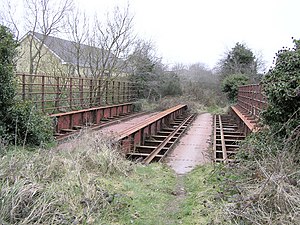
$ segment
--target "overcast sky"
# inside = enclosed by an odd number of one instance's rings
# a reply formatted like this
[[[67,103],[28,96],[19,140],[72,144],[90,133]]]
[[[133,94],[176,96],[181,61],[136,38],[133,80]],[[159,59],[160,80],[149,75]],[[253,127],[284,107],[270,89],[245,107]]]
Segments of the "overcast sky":
[[[271,64],[275,53],[284,46],[292,46],[291,36],[300,40],[300,0],[73,0],[78,3],[81,9],[85,9],[91,16],[95,13],[102,15],[111,10],[116,6],[126,7],[129,3],[131,13],[134,15],[134,24],[135,30],[138,36],[151,41],[155,44],[158,55],[163,58],[163,63],[171,65],[177,63],[189,64],[201,62],[213,68],[224,53],[234,47],[236,42],[240,42],[244,43],[256,54],[261,54],[266,62],[268,68]],[[14,2],[21,2],[21,0],[14,0]]]
[[[138,34],[146,39],[151,39],[155,44],[159,55],[163,58],[163,62],[167,64],[180,63],[188,64],[202,62],[212,68],[222,56],[226,50],[230,49],[234,46],[236,42],[244,42],[253,52],[262,54],[265,61],[267,61],[267,65],[271,65],[275,53],[284,46],[291,46],[292,42],[291,37],[300,38],[300,15],[299,11],[300,7],[300,0],[128,0],[77,0],[89,11],[98,10],[117,5],[125,5],[129,2],[131,11],[135,16],[135,28]]]

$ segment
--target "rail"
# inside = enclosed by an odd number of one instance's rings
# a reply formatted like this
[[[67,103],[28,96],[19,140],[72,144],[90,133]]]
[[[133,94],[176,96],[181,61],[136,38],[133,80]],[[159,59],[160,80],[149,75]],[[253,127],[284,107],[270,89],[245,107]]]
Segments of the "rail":
[[[162,140],[160,144],[148,155],[146,157],[143,161],[144,164],[148,164],[158,155],[160,155],[160,160],[165,157],[169,150],[179,138],[184,131],[187,127],[187,126],[192,120],[195,116],[195,114],[192,114],[185,118],[182,123],[181,123],[167,136],[166,136],[164,140]],[[167,147],[167,145],[173,138],[172,145],[169,147]],[[162,154],[161,151],[165,148],[166,150],[165,149]]]
[[[235,161],[234,157],[238,150],[240,141],[244,139],[245,138],[245,134],[240,130],[237,124],[230,115],[215,115],[214,118],[214,134],[213,151],[214,155],[213,157],[215,162],[222,162],[226,163],[233,162]]]

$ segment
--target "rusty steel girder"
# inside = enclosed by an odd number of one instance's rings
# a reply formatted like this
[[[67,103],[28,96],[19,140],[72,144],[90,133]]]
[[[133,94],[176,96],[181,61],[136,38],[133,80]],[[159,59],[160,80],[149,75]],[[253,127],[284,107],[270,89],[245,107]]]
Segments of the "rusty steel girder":
[[[246,85],[240,86],[238,92],[237,103],[235,106],[231,106],[230,114],[236,121],[246,135],[252,132],[256,132],[258,129],[258,120],[259,122],[261,112],[267,107],[267,102],[266,97],[263,92],[261,84],[252,84],[250,85]]]
[[[144,143],[145,139],[155,134],[164,127],[169,125],[176,117],[183,114],[187,109],[187,105],[179,105],[172,108],[166,110],[155,115],[136,125],[135,126],[121,132],[118,136],[116,141],[120,143],[125,154],[134,150],[135,147]]]
[[[113,105],[98,107],[68,112],[63,113],[59,113],[50,115],[53,120],[54,124],[54,130],[57,135],[61,134],[63,132],[72,132],[83,127],[87,126],[98,125],[107,120],[112,118],[121,116],[129,114],[133,111],[133,103],[125,103],[123,104]]]

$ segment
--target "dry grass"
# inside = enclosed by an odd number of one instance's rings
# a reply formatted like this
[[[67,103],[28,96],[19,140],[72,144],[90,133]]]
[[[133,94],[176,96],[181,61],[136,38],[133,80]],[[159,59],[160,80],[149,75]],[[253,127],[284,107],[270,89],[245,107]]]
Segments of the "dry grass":
[[[0,167],[0,224],[73,224],[92,223],[95,217],[100,215],[103,209],[108,210],[114,210],[110,204],[111,195],[110,190],[105,190],[97,178],[110,175],[111,176],[116,175],[125,176],[132,170],[132,166],[128,160],[127,162],[119,151],[117,146],[113,146],[111,141],[98,135],[94,135],[86,133],[80,140],[76,140],[76,146],[72,146],[64,145],[64,149],[40,150],[36,152],[20,151],[13,151],[2,157]],[[120,207],[116,205],[113,207]]]
[[[258,147],[256,143],[249,143],[243,147],[247,154],[253,154],[253,157],[244,161],[242,160],[233,171],[238,176],[244,175],[236,182],[231,183],[237,194],[231,198],[231,203],[226,205],[225,210],[228,216],[237,224],[297,224],[300,220],[300,166],[294,151],[291,151],[291,145],[285,144],[280,146],[289,146],[289,148],[279,149],[275,141],[272,143],[271,140],[269,144],[263,143],[259,143],[260,152],[253,153],[254,149]]]

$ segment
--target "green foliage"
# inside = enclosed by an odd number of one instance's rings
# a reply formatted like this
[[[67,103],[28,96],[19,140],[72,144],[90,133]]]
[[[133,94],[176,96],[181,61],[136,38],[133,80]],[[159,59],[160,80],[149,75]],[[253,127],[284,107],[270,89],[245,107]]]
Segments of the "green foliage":
[[[262,81],[264,91],[267,97],[268,103],[268,108],[263,114],[264,120],[266,124],[274,128],[274,130],[278,131],[280,130],[282,135],[289,134],[300,124],[300,40],[293,40],[295,48],[291,49],[284,48],[277,53],[277,59],[274,68],[270,69]]]
[[[0,25],[0,135],[3,136],[6,130],[4,121],[8,114],[8,109],[12,106],[14,102],[15,90],[15,85],[14,64],[14,60],[16,53],[17,42],[13,39],[13,35],[12,35],[7,27]]]
[[[221,69],[222,75],[226,76],[232,74],[243,74],[252,75],[257,73],[257,66],[256,59],[253,53],[245,44],[241,44],[237,42],[236,44],[223,60],[221,62]]]
[[[236,102],[237,99],[238,89],[239,86],[244,85],[248,83],[249,79],[246,75],[240,74],[234,74],[226,77],[222,82],[222,91],[226,93],[227,93],[228,99],[232,102]]]
[[[52,141],[53,136],[52,127],[52,123],[50,117],[38,112],[32,104],[28,102],[21,102],[23,103],[18,103],[11,107],[9,111],[9,118],[7,122],[8,133],[13,134],[11,142],[17,140],[18,144],[42,145],[48,142]]]
[[[23,144],[39,145],[49,141],[52,139],[52,133],[51,129],[52,125],[49,118],[46,117],[35,111],[33,107],[30,103],[19,103],[14,100],[16,93],[16,87],[15,68],[14,59],[15,61],[17,43],[14,39],[9,29],[4,26],[0,25],[0,102],[0,139],[9,140],[14,143]]]
[[[161,84],[159,89],[162,97],[167,96],[177,96],[182,94],[182,88],[181,90],[180,80],[178,76],[175,72],[171,72],[169,73],[165,73],[165,74],[161,76]]]

